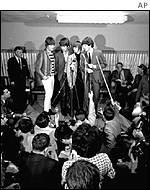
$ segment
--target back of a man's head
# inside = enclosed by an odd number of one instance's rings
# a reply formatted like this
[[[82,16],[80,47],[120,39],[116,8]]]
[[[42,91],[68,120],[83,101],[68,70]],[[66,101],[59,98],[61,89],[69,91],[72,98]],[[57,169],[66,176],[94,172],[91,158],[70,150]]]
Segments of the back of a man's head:
[[[80,110],[76,112],[75,115],[76,120],[84,121],[86,119],[87,115],[85,111],[84,110]]]
[[[21,131],[21,132],[26,133],[31,132],[32,131],[34,126],[33,123],[32,119],[29,117],[23,116],[25,117],[23,117],[19,120],[18,127]]]
[[[71,136],[73,132],[73,131],[68,125],[65,121],[59,121],[59,125],[56,129],[54,135],[57,140],[60,141],[63,139],[69,139]]]
[[[83,160],[79,160],[75,162],[68,168],[66,175],[66,184],[68,189],[100,189],[99,185],[100,181],[100,174],[99,170],[96,165],[93,164],[87,161]]]
[[[89,124],[85,123],[84,123],[80,125],[79,126],[74,132],[72,136],[72,149],[74,149],[77,153],[79,155],[83,157],[89,158],[95,156],[99,151],[101,147],[102,139],[101,133],[99,129],[98,128],[94,126],[90,126]]]
[[[113,108],[110,106],[106,106],[104,109],[103,114],[106,120],[108,121],[113,120],[115,116],[115,112]]]
[[[34,150],[42,152],[45,148],[49,146],[50,141],[50,137],[46,134],[44,133],[40,133],[36,135],[35,135],[32,141],[32,145],[33,149]]]
[[[38,127],[43,128],[47,127],[49,123],[50,120],[48,114],[47,113],[43,111],[44,112],[40,113],[41,114],[37,116],[35,123]]]

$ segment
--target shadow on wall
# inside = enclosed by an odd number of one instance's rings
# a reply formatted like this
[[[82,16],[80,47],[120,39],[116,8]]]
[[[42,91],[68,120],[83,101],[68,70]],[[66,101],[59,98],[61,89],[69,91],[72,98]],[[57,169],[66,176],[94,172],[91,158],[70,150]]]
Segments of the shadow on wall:
[[[45,48],[45,42],[43,42],[39,48],[39,50],[44,50]]]
[[[59,46],[59,42],[62,38],[66,37],[64,35],[60,34],[56,36],[55,41],[56,42],[56,46]]]
[[[28,41],[23,45],[25,46],[27,50],[36,50],[35,45],[32,41]]]
[[[106,40],[104,36],[105,35],[99,34],[94,38],[94,40],[95,44],[97,48],[97,49],[102,50],[114,50],[114,48],[106,46]]]
[[[79,37],[76,35],[72,36],[70,38],[70,43],[72,44],[77,41],[80,41]]]

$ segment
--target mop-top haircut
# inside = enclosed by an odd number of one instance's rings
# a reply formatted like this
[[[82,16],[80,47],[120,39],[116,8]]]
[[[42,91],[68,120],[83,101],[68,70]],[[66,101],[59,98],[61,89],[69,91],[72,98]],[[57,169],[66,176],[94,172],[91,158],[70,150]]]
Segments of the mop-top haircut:
[[[81,52],[82,48],[82,46],[80,41],[77,41],[73,43],[72,46],[73,47],[78,47],[78,48]]]
[[[82,41],[82,45],[85,44],[87,44],[89,47],[91,44],[92,49],[94,46],[94,42],[91,37],[85,37]]]
[[[47,37],[45,41],[45,47],[47,47],[49,45],[55,45],[55,40],[51,37]]]
[[[65,46],[69,47],[70,46],[70,42],[68,38],[65,37],[61,39],[59,43],[60,46]]]

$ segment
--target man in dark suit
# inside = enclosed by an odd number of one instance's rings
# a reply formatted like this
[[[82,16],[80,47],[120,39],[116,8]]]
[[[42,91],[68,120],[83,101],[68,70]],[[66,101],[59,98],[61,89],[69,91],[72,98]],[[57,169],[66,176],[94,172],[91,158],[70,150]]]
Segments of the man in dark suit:
[[[103,80],[103,79],[100,68],[101,67],[102,69],[106,67],[107,66],[105,57],[104,56],[101,51],[93,48],[94,47],[94,43],[92,39],[89,37],[85,37],[82,42],[82,46],[84,53],[81,54],[81,68],[84,84],[85,89],[84,105],[84,109],[87,113],[88,109],[88,92],[92,90],[94,95],[94,101],[96,113],[97,113],[98,101],[99,103],[100,95],[100,90]],[[99,61],[99,63],[97,62]],[[98,61],[97,60],[98,58]]]
[[[50,142],[50,136],[44,133],[40,133],[33,137],[32,144],[33,152],[29,153],[22,152],[18,158],[18,162],[17,164],[19,168],[20,174],[20,180],[21,190],[22,188],[29,189],[58,189],[60,188],[61,180],[61,169],[59,166],[58,161],[48,157],[48,149]]]
[[[26,59],[22,58],[23,52],[23,48],[19,46],[16,46],[14,50],[14,57],[11,57],[8,61],[8,73],[11,84],[14,88],[14,91],[12,95],[14,99],[14,105],[16,114],[17,113],[23,113],[26,107],[26,95],[25,91],[26,87],[26,79],[30,77],[30,72],[29,72]]]
[[[129,102],[128,100],[128,105],[130,105],[130,109],[132,112],[136,103],[136,96],[138,87],[142,78],[142,76],[143,76],[145,75],[147,71],[147,67],[143,64],[142,64],[138,66],[137,69],[137,74],[135,76],[133,83],[132,82],[131,88],[129,88],[130,91],[128,93],[128,98]]]
[[[57,81],[59,85],[59,90],[55,96],[54,95],[54,100],[60,91],[61,102],[60,100],[61,113],[65,118],[70,112],[70,104],[69,106],[70,99],[69,95],[70,91],[70,89],[68,85],[67,78],[67,67],[68,57],[72,52],[70,48],[70,44],[69,39],[64,37],[64,38],[61,39],[59,43],[60,46],[58,51],[55,55],[55,62],[57,77]],[[60,99],[57,99],[57,101],[55,101],[55,105],[57,104]]]
[[[111,75],[111,88],[115,88],[114,93],[114,97],[120,104],[122,108],[125,108],[127,105],[127,101],[129,88],[130,88],[132,83],[133,77],[130,70],[128,69],[123,68],[123,66],[122,62],[118,62],[116,65],[116,70],[113,71]]]

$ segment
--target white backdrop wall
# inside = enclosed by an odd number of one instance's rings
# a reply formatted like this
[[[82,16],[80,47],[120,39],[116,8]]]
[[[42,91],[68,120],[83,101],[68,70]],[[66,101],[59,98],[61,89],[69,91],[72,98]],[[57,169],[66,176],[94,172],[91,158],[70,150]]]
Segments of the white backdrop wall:
[[[102,49],[113,49],[118,51],[123,50],[140,50],[149,51],[149,25],[143,24],[136,24],[108,25],[105,27],[95,27],[75,26],[77,27],[69,26],[32,26],[28,26],[21,23],[10,23],[6,22],[1,24],[1,49],[10,49],[17,45],[21,45],[26,46],[27,49],[31,49],[38,50],[43,48],[43,42],[47,36],[51,36],[57,39],[62,35],[69,38],[69,39],[74,36],[79,38],[80,42],[85,36],[92,36],[93,40],[97,42],[97,46]]]

